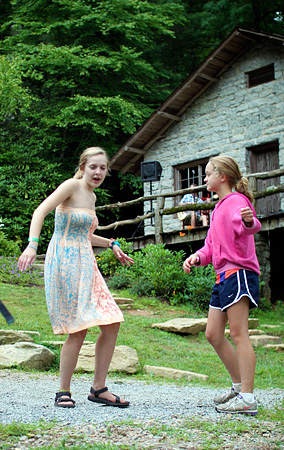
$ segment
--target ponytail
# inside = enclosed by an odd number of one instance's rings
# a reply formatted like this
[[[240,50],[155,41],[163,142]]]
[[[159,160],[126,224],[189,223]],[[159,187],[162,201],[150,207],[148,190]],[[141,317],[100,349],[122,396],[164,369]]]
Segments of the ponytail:
[[[79,166],[76,170],[75,174],[73,178],[78,179],[84,178],[83,177],[83,172]]]
[[[248,179],[242,176],[240,169],[235,159],[229,156],[220,156],[212,157],[209,160],[217,171],[222,174],[226,175],[231,188],[244,195],[252,202],[253,200],[253,194],[248,189],[248,183],[249,185]]]
[[[252,192],[248,190],[248,185],[249,183],[247,178],[242,176],[241,177],[235,187],[236,192],[238,192],[246,196],[250,201],[251,202],[253,202],[253,196]]]

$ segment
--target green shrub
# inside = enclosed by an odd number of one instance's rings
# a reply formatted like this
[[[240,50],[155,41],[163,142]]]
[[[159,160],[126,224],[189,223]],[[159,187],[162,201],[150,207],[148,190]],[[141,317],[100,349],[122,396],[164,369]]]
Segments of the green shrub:
[[[121,268],[117,265],[115,273],[107,283],[112,288],[117,288],[128,287],[131,293],[139,295],[152,295],[164,297],[169,300],[178,292],[185,292],[187,284],[187,276],[184,272],[182,267],[184,255],[182,251],[177,252],[166,249],[164,244],[158,245],[149,244],[139,252],[135,252],[133,256],[134,260],[134,266]],[[106,256],[98,262],[104,271],[105,267]]]
[[[197,310],[202,311],[207,311],[209,306],[210,299],[213,285],[216,281],[216,275],[212,264],[207,265],[209,266],[203,267],[193,267],[191,272],[188,277],[187,295],[186,296],[187,301],[191,303]]]
[[[112,250],[111,249],[107,249],[96,256],[96,259],[100,270],[103,276],[107,277],[112,276],[114,275],[117,269],[121,267],[121,263],[119,261],[115,256]],[[118,240],[121,246],[122,251],[126,253],[129,256],[133,256],[132,243],[128,243],[125,239],[121,238]]]
[[[1,230],[0,231],[0,255],[7,256],[19,256],[21,252],[19,247],[17,243],[10,240],[6,237],[5,233]]]
[[[30,267],[23,272],[19,271],[17,263],[18,263],[18,258],[15,256],[0,256],[0,282],[18,285],[27,286],[43,286],[44,282],[43,273],[36,269],[32,267]]]

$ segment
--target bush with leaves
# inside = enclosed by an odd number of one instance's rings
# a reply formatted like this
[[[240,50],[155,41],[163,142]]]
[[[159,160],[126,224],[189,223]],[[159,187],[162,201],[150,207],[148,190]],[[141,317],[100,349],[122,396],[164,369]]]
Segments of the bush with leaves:
[[[109,248],[98,255],[96,257],[97,262],[102,275],[106,277],[113,276],[119,267],[121,267],[121,263],[119,261],[115,256],[112,250]],[[125,239],[121,238],[118,240],[121,246],[122,251],[128,254],[128,256],[133,256],[132,243],[128,243]]]
[[[177,252],[166,249],[164,244],[158,245],[149,244],[139,252],[135,252],[133,256],[134,260],[134,265],[130,267],[117,268],[111,279],[108,281],[110,288],[118,288],[127,287],[133,294],[142,295],[151,295],[160,296],[171,300],[177,292],[185,292],[187,284],[187,277],[182,268],[183,261],[185,254],[181,251]]]
[[[208,308],[212,287],[215,281],[215,273],[212,265],[205,267],[194,267],[190,276],[183,271],[183,262],[185,255],[183,251],[173,251],[165,248],[165,244],[157,245],[150,244],[138,252],[133,253],[134,265],[130,267],[121,267],[113,260],[114,256],[109,260],[111,254],[103,255],[109,251],[101,253],[100,268],[104,269],[104,274],[112,275],[107,283],[111,289],[118,289],[127,288],[131,294],[142,296],[153,296],[162,297],[170,301],[173,305],[190,303],[196,309],[200,311],[206,311]]]
[[[0,283],[6,283],[15,285],[28,286],[37,286],[44,287],[44,274],[34,267],[28,267],[25,271],[20,271],[18,267],[18,258],[15,256],[4,256],[0,255]]]
[[[207,311],[209,304],[213,285],[216,281],[216,275],[212,264],[207,265],[209,266],[203,267],[193,267],[191,272],[188,277],[187,296],[187,301],[193,305],[196,310],[203,311]]]
[[[19,256],[20,254],[20,249],[17,243],[12,241],[8,239],[4,232],[1,229],[0,232],[0,255],[3,256]]]

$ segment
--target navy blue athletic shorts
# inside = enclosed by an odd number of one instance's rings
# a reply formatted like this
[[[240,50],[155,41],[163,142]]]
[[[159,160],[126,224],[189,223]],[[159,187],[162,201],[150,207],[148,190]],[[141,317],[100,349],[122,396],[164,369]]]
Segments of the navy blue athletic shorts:
[[[243,296],[247,296],[250,300],[249,305],[250,310],[258,306],[259,294],[259,278],[257,273],[247,270],[241,269],[228,277],[228,278],[213,286],[209,307],[223,311],[224,311],[229,307],[238,302]]]

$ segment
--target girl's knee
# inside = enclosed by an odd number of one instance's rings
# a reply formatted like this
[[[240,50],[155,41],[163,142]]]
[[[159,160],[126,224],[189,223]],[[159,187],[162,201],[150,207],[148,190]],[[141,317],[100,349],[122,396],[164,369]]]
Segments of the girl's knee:
[[[113,323],[113,324],[101,326],[100,329],[102,334],[117,334],[119,330],[120,326],[120,323]]]
[[[250,345],[250,342],[248,330],[245,329],[243,330],[233,328],[231,329],[230,330],[230,336],[233,342],[236,347],[241,344],[244,343],[247,345]]]
[[[219,336],[219,333],[215,333],[217,332],[211,329],[206,329],[205,334],[205,336],[209,343],[214,346],[215,343],[216,345],[219,341],[219,340],[223,338],[223,336]]]

